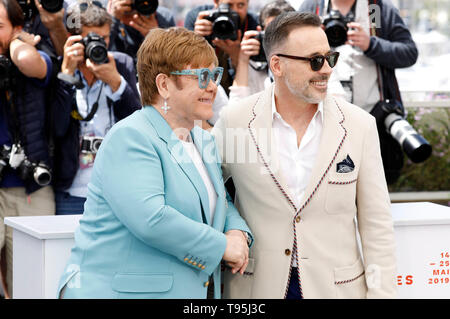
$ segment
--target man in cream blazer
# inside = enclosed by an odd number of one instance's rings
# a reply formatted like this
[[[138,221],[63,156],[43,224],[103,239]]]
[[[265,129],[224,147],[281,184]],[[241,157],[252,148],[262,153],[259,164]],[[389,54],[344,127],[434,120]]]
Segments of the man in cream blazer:
[[[252,230],[255,242],[250,252],[250,261],[244,276],[236,276],[227,271],[224,280],[226,298],[392,298],[396,296],[395,276],[396,272],[395,246],[389,196],[384,175],[375,120],[372,116],[358,107],[326,94],[326,84],[339,55],[332,53],[317,16],[307,13],[290,12],[279,16],[269,24],[265,34],[264,46],[274,78],[272,87],[225,108],[212,131],[222,152],[224,180],[232,176],[236,189],[236,206]]]

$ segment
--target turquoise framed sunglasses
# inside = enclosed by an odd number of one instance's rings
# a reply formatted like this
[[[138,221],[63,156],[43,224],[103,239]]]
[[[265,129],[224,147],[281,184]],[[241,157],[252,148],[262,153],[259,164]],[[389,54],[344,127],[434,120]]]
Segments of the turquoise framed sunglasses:
[[[201,89],[205,89],[208,85],[210,80],[212,80],[217,86],[219,85],[222,78],[224,68],[220,67],[215,67],[212,71],[207,68],[195,69],[189,69],[178,71],[171,72],[171,74],[176,75],[193,75],[198,77],[198,84]]]

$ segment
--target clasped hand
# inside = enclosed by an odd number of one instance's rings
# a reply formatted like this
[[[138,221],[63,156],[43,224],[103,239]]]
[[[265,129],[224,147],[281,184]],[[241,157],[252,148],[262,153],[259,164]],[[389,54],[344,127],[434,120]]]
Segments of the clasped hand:
[[[234,274],[238,272],[242,275],[247,267],[249,259],[249,250],[246,238],[242,231],[238,230],[231,230],[224,234],[227,240],[227,244],[223,258],[226,262],[228,266],[232,267],[232,273]]]

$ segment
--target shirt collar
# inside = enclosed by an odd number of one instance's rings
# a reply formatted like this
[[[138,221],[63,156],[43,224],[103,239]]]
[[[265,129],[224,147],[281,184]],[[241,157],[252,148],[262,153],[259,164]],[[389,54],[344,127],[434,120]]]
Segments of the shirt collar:
[[[275,100],[274,88],[273,86],[272,93],[272,117],[273,119],[278,118],[282,119],[281,115],[277,112]],[[317,111],[313,117],[313,119],[318,115],[316,114],[320,114],[320,119],[323,124],[323,101],[321,101],[318,105]]]

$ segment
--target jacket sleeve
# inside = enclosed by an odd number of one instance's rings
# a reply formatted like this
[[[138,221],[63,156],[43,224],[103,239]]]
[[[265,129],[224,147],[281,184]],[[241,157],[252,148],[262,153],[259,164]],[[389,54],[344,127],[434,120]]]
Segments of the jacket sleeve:
[[[364,259],[367,287],[368,287],[367,298],[392,298],[396,297],[396,255],[394,231],[390,205],[390,201],[383,168],[375,119],[371,117],[371,121],[365,133],[364,143],[361,164],[359,172],[357,188],[357,218]]]
[[[124,91],[121,96],[117,101],[113,102],[113,106],[114,114],[117,120],[120,120],[128,116],[141,107],[140,101],[140,97],[137,89],[136,80],[136,71],[134,65],[133,59],[129,56],[122,53],[114,52],[114,56],[116,61],[117,70],[123,77],[126,80],[127,84]]]
[[[410,32],[401,17],[400,17],[398,9],[393,6],[390,2],[385,0],[382,4],[380,17],[381,19],[381,36],[372,36],[370,40],[370,45],[368,50],[364,52],[366,56],[372,59],[378,64],[391,69],[408,67],[413,65],[417,61],[418,55],[418,51]]]
[[[55,82],[53,99],[52,103],[53,121],[53,125],[54,135],[57,137],[63,137],[66,133],[69,128],[70,119],[71,115],[73,100],[75,92],[74,86],[67,83],[58,79]]]
[[[145,135],[136,128],[128,127],[118,127],[110,131],[110,135],[102,144],[102,149],[96,160],[96,169],[98,170],[103,196],[116,216],[132,234],[148,245],[174,256],[182,262],[189,256],[195,256],[202,260],[206,269],[197,269],[210,275],[220,263],[226,247],[226,238],[224,234],[205,224],[191,219],[165,203],[165,186],[161,160],[151,138]]]

